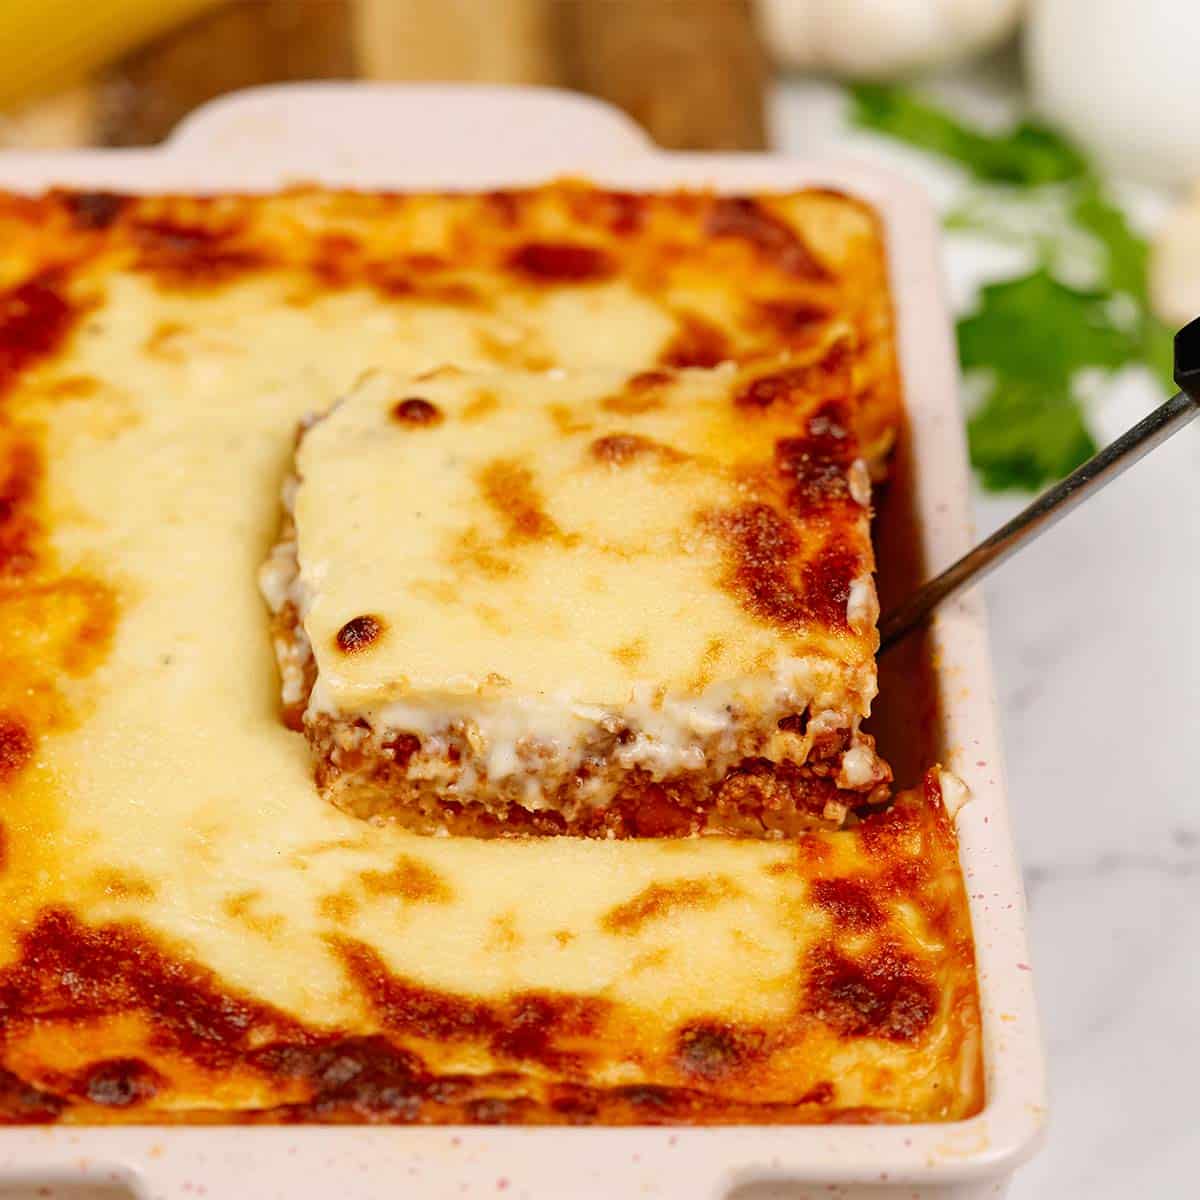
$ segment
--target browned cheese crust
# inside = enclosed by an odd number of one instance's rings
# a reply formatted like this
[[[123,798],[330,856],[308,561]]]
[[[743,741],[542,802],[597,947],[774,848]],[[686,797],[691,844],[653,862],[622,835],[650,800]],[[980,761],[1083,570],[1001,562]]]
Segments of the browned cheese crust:
[[[775,1022],[750,1026],[728,1018],[688,1019],[640,1067],[653,1082],[602,1086],[590,1081],[623,1039],[630,1015],[597,996],[528,991],[490,1000],[433,989],[393,973],[373,947],[344,935],[330,938],[330,951],[371,1016],[360,1030],[317,1029],[224,983],[210,969],[171,948],[136,923],[86,924],[65,906],[48,908],[20,937],[15,957],[0,969],[0,1123],[345,1122],[514,1124],[598,1124],[861,1123],[960,1118],[979,1109],[978,1017],[971,938],[952,832],[932,774],[923,787],[846,831],[801,836],[791,856],[767,867],[774,876],[793,882],[793,919],[818,926],[795,969],[791,1009]],[[719,906],[740,894],[737,880],[719,877],[652,885],[603,914],[605,935],[625,939],[681,910]],[[931,1062],[943,1079],[941,1099],[917,1112],[851,1101],[839,1067],[849,1050],[879,1056],[872,1087],[891,1094],[908,1062]],[[484,1074],[445,1074],[436,1065],[443,1050],[475,1046],[496,1065]],[[415,899],[446,884],[414,859],[407,864],[406,887]],[[178,1100],[198,1094],[222,1098],[208,1107]]]
[[[0,235],[8,249],[0,286],[63,284],[80,269],[133,269],[169,291],[208,289],[282,270],[296,274],[290,302],[298,306],[340,290],[367,286],[389,300],[433,303],[473,316],[497,312],[507,294],[623,282],[671,318],[676,329],[649,359],[625,362],[620,344],[604,347],[608,362],[633,368],[705,366],[802,351],[823,340],[831,326],[849,323],[856,336],[857,435],[867,460],[879,470],[896,436],[903,410],[883,231],[871,207],[845,194],[819,188],[778,195],[722,195],[693,191],[631,193],[568,180],[542,187],[477,194],[365,193],[300,188],[268,195],[142,196],[58,191],[34,198],[0,194]],[[530,338],[500,339],[484,329],[478,350],[481,360],[530,369],[577,365]]]

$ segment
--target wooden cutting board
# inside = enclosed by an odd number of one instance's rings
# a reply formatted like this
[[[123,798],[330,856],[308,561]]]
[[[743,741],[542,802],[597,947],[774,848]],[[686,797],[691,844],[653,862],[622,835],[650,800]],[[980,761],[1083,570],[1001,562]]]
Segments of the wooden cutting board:
[[[91,79],[0,116],[0,144],[29,146],[136,145],[160,141],[191,109],[224,92],[266,83],[318,79],[432,80],[538,84],[577,88],[625,108],[663,147],[695,150],[760,149],[765,143],[764,93],[767,71],[749,0],[218,0],[211,8],[96,72]]]

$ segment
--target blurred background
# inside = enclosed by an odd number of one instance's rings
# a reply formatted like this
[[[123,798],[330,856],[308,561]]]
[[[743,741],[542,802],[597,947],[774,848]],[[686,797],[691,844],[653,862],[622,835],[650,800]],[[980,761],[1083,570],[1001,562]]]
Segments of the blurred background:
[[[220,94],[260,84],[319,79],[478,81],[565,87],[590,93],[625,109],[665,148],[866,157],[918,179],[944,219],[944,264],[956,315],[977,529],[985,534],[1168,395],[1172,330],[1200,313],[1200,0],[0,0],[0,147],[134,146],[161,141],[189,111]],[[1200,1044],[1190,1015],[1200,1006],[1200,737],[1200,646],[1194,617],[1200,606],[1200,430],[1191,428],[988,581],[988,599],[1014,809],[1030,906],[1039,990],[1050,1054],[1053,1109],[1050,1143],[1013,1185],[1016,1200],[1192,1196],[1200,1136],[1190,1084],[1200,1071]]]

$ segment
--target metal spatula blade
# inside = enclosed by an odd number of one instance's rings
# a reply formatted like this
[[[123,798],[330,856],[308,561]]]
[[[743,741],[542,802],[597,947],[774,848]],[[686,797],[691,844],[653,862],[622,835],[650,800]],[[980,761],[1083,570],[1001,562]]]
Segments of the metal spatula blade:
[[[923,623],[941,602],[978,581],[1200,414],[1200,317],[1176,334],[1174,379],[1181,391],[1036,499],[1033,503],[942,573],[926,583],[880,621],[881,654]]]

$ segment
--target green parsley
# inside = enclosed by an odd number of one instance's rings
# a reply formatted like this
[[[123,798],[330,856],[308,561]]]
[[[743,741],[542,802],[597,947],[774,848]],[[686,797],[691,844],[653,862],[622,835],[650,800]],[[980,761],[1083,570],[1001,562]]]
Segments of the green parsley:
[[[984,488],[993,492],[1014,489],[1033,491],[1068,473],[1097,451],[1096,444],[1083,422],[1081,409],[1068,392],[1049,393],[1042,385],[1002,379],[992,390],[987,401],[970,416],[967,427],[972,463]]]
[[[1114,326],[1108,313],[1110,301],[1104,294],[1067,288],[1042,268],[1025,277],[984,286],[977,310],[958,325],[958,344],[963,370],[987,372],[990,382],[986,399],[967,423],[972,462],[988,489],[1022,488],[1032,490],[1070,471],[1096,451],[1072,389],[1073,376],[1082,367],[1117,368],[1138,352],[1137,333]]]
[[[1108,312],[1110,300],[1104,293],[1078,291],[1057,281],[1043,268],[1027,276],[988,285],[981,290],[978,309],[958,324],[959,355],[965,371],[977,368],[997,370],[1008,379],[1054,387],[1069,386],[1074,373],[1083,366],[1117,369],[1139,352],[1137,334],[1115,326]]]
[[[863,84],[851,89],[854,123],[956,161],[982,180],[1032,186],[1080,178],[1087,173],[1087,162],[1075,148],[1046,125],[1033,121],[1022,121],[1006,134],[992,135],[973,130],[940,109],[903,88]]]
[[[985,385],[983,400],[967,424],[971,458],[986,489],[1036,489],[1066,474],[1096,451],[1073,386],[1082,369],[1114,370],[1140,362],[1166,382],[1171,375],[1172,335],[1150,312],[1147,283],[1148,244],[1131,229],[1121,209],[1109,200],[1083,154],[1052,129],[1027,120],[1000,134],[981,133],[901,87],[861,86],[852,89],[852,117],[857,124],[954,161],[978,183],[976,197],[946,219],[948,227],[1027,245],[1038,265],[1028,274],[983,288],[975,311],[958,323],[959,352],[964,369]],[[1069,286],[1055,273],[1080,256],[1095,264],[1093,285],[1086,289]]]

